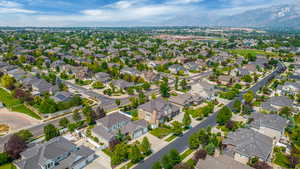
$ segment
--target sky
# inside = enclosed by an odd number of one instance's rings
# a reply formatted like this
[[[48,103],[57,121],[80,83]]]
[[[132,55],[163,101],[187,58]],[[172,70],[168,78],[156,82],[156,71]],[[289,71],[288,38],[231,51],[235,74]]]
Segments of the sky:
[[[245,12],[244,11],[261,8],[267,8],[273,5],[288,4],[293,3],[300,0],[0,0],[0,26],[25,26],[48,27],[57,27],[80,26],[86,27],[119,26],[196,26],[207,23],[212,19],[221,16],[228,16]]]

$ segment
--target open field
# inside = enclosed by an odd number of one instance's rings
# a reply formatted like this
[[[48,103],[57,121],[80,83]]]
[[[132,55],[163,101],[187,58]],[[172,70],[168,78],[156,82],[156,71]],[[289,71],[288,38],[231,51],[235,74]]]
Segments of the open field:
[[[234,54],[238,54],[243,56],[247,56],[249,54],[260,55],[273,56],[273,57],[277,56],[277,54],[273,52],[266,52],[262,50],[250,49],[232,49],[227,51],[231,52],[230,53]]]

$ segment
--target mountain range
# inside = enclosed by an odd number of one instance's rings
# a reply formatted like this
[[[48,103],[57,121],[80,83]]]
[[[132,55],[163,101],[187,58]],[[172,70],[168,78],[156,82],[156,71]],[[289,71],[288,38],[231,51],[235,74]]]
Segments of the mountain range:
[[[267,8],[261,8],[253,10],[250,10],[239,14],[228,16],[224,16],[214,20],[212,24],[214,25],[223,26],[231,26],[238,27],[242,26],[253,27],[262,27],[271,28],[286,29],[284,28],[293,29],[300,29],[300,5],[296,4],[290,5],[284,5],[274,6]]]

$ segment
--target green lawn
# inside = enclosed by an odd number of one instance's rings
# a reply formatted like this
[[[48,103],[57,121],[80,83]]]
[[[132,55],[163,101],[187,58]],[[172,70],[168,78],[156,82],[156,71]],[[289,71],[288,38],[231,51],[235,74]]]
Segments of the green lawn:
[[[8,164],[7,164],[0,166],[0,169],[16,169],[16,165],[15,167],[14,165],[10,163]]]
[[[248,54],[261,55],[276,56],[277,56],[277,54],[272,52],[266,52],[262,50],[252,49],[233,49],[228,51],[231,53],[236,54],[238,54],[243,56],[247,56]]]
[[[183,160],[193,152],[193,150],[191,149],[187,149],[187,150],[183,152],[180,156],[181,160]]]
[[[156,128],[150,131],[151,134],[161,139],[162,138],[163,138],[171,133],[172,133],[172,129],[160,127],[158,128]]]
[[[165,139],[165,141],[170,142],[176,138],[177,136],[173,134],[174,135],[172,135],[169,137]]]
[[[279,152],[278,151],[275,155],[274,163],[284,168],[289,168],[289,162],[288,157],[283,154],[284,153]]]
[[[39,115],[29,109],[19,100],[14,98],[10,93],[5,90],[1,88],[0,89],[0,101],[4,103],[5,106],[13,111],[23,113],[37,119],[41,119]]]

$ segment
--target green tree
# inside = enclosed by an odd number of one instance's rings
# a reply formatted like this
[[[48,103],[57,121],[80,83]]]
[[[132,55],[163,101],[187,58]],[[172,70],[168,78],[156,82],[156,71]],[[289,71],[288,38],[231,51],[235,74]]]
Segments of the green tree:
[[[221,108],[218,113],[216,119],[217,123],[221,124],[219,125],[223,125],[225,124],[231,119],[232,115],[232,113],[230,109],[226,106],[225,106]]]
[[[171,149],[173,150],[170,150],[169,155],[170,165],[171,163],[172,167],[181,162],[180,154],[179,153],[176,149]]]
[[[144,153],[142,154],[148,155],[152,153],[151,146],[151,145],[147,137],[144,137],[141,144],[141,148],[140,146],[142,152]]]
[[[122,143],[116,145],[111,157],[111,164],[114,166],[119,164],[123,162],[128,159],[128,148],[129,148],[126,144]]]
[[[102,82],[98,81],[97,81],[93,83],[92,86],[94,89],[103,89],[105,87]]]
[[[1,153],[0,154],[0,166],[4,165],[5,164],[10,163],[12,160],[12,158],[5,152]]]
[[[172,169],[173,165],[172,167],[171,161],[168,154],[165,154],[162,158],[162,159],[161,163],[163,168],[166,169]]]
[[[115,101],[116,105],[120,106],[119,105],[121,104],[121,100],[120,99],[116,99]]]
[[[52,124],[49,124],[45,126],[44,129],[45,140],[48,141],[53,138],[61,135],[60,134],[60,133],[58,129]]]
[[[208,145],[203,148],[207,151],[208,154],[212,156],[213,154],[214,156],[215,149],[215,145],[211,143],[208,144]]]
[[[189,148],[192,149],[197,149],[199,147],[200,143],[199,138],[197,133],[193,133],[189,138],[188,140]]]
[[[33,134],[28,130],[25,129],[21,130],[15,134],[17,135],[25,141],[27,142],[28,141],[33,137]]]
[[[78,111],[74,111],[72,116],[73,120],[77,122],[81,120],[81,117]]]
[[[192,120],[191,122],[191,118],[189,114],[190,113],[185,112],[182,122],[183,124],[186,128],[190,127]]]
[[[182,81],[181,79],[180,85],[182,90],[186,90],[187,88],[187,83],[185,79],[183,79]]]
[[[235,113],[239,113],[241,110],[241,104],[242,104],[240,100],[235,100],[233,104],[233,110]]]
[[[15,81],[14,78],[10,77],[10,76],[6,74],[2,76],[1,79],[1,85],[6,88],[8,89],[12,89],[14,85]]]
[[[136,145],[132,146],[129,154],[129,158],[134,164],[140,162],[143,158],[143,157],[140,151]]]
[[[169,82],[165,81],[161,83],[160,88],[160,92],[163,97],[169,97],[170,95],[169,91],[170,93],[170,87],[169,89],[168,83]]]
[[[174,88],[175,86],[175,90],[178,90],[179,79],[177,75],[176,77],[175,82],[174,86],[175,84]]]
[[[174,135],[178,135],[177,136],[182,134],[183,130],[183,126],[180,122],[176,121],[175,120],[172,124],[173,126],[172,131],[173,129]]]
[[[253,81],[253,77],[252,79],[251,75],[246,75],[241,78],[244,82],[251,83]]]
[[[243,98],[247,104],[251,104],[254,98],[254,92],[250,90],[248,92],[243,95]]]
[[[155,162],[152,167],[152,169],[162,169],[162,167],[160,163],[161,162]]]
[[[63,128],[66,128],[68,126],[69,122],[69,120],[65,117],[59,120],[59,126]]]
[[[209,135],[208,135],[206,130],[202,128],[202,129],[199,130],[198,134],[198,138],[201,145],[204,146],[208,144],[209,142]]]
[[[42,100],[40,105],[39,107],[39,111],[45,114],[53,113],[57,111],[57,104],[51,99],[47,97],[46,98]]]

